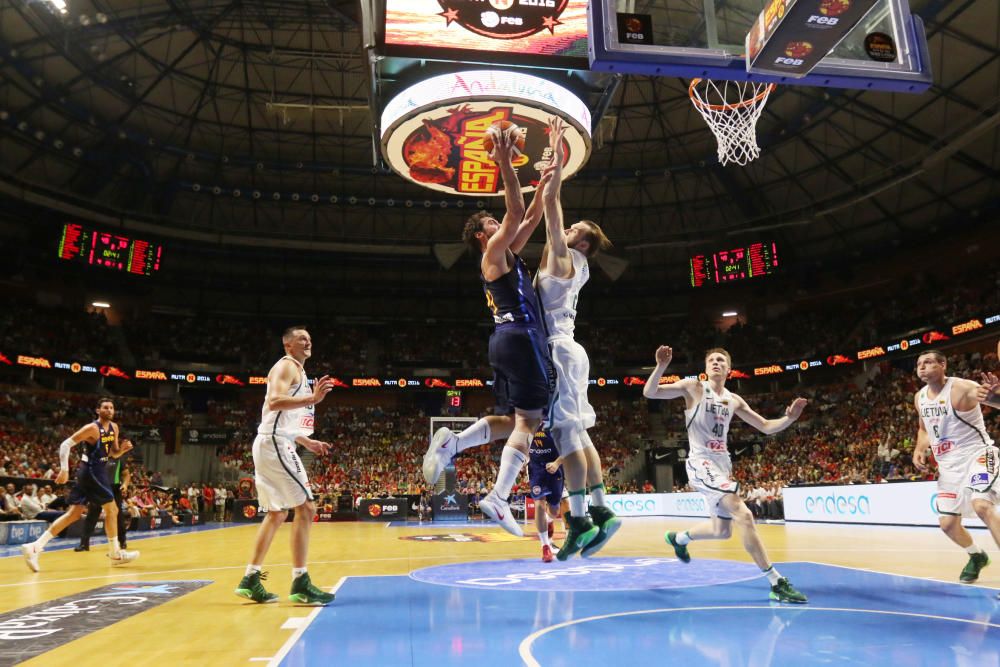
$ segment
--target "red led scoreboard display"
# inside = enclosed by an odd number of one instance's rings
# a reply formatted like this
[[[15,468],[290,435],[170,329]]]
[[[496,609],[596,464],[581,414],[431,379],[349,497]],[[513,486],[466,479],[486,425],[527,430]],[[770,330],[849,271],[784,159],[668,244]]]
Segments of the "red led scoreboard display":
[[[587,0],[385,0],[384,31],[378,36],[382,50],[386,55],[447,60],[532,64],[542,67],[570,67],[587,68]]]
[[[692,287],[698,287],[708,284],[721,284],[769,275],[775,272],[779,265],[777,250],[775,242],[761,242],[733,249],[718,251],[710,255],[696,255],[690,259],[690,279]]]
[[[57,253],[61,259],[79,261],[90,265],[103,267],[132,274],[149,276],[159,270],[163,246],[150,242],[86,228],[79,224],[69,223],[64,226]]]

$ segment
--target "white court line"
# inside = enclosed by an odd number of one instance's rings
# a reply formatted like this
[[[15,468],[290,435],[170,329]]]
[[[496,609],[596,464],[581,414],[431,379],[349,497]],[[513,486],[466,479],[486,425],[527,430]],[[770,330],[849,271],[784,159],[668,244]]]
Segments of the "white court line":
[[[931,577],[922,577],[911,575],[901,574],[851,566],[847,566],[836,564],[811,561],[785,561],[791,563],[796,562],[854,570],[890,576],[894,576],[933,582],[957,586],[964,588],[977,588],[992,592],[998,589],[979,584],[971,583],[963,583],[954,581],[942,580]],[[949,548],[948,552],[955,551]]]
[[[843,608],[832,608],[808,606],[782,607],[776,606],[750,605],[752,606],[718,606],[671,608],[628,611],[570,620],[541,629],[527,636],[519,645],[519,654],[524,664],[530,667],[541,667],[541,663],[535,659],[531,652],[531,647],[535,640],[548,633],[562,628],[587,622],[612,618],[649,614],[692,611],[735,610],[747,610],[754,609],[774,611],[821,611],[865,613],[934,619],[992,627],[1000,629],[1000,625],[982,621],[908,612]]]
[[[253,657],[249,659],[249,661],[254,662],[267,662],[273,659],[271,658],[273,657]]]
[[[299,617],[299,621],[298,626],[295,631],[268,663],[268,667],[277,667],[281,661],[290,651],[308,627],[325,607],[316,607],[307,617]],[[344,575],[328,592],[337,593],[348,577]]]
[[[293,630],[297,629],[305,624],[307,617],[297,616],[299,617],[290,617],[282,624],[281,629],[286,630]]]

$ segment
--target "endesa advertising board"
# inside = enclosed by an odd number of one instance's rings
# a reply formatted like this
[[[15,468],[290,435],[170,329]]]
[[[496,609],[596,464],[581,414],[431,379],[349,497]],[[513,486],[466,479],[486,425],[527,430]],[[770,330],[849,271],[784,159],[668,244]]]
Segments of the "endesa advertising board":
[[[786,521],[822,522],[868,524],[938,526],[938,514],[936,508],[937,482],[903,482],[897,483],[835,486],[791,487],[783,489],[785,517]],[[977,517],[963,518],[963,524],[970,526],[983,526]]]
[[[706,503],[701,495],[697,493],[658,493],[656,494],[610,494],[606,496],[607,507],[616,514],[623,517],[656,516],[680,516],[705,517],[709,515]]]

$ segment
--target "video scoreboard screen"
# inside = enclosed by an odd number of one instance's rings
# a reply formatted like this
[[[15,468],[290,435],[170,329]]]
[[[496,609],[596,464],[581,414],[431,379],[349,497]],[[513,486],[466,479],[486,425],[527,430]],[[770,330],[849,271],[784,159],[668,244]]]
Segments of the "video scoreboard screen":
[[[58,249],[58,255],[60,259],[80,262],[138,275],[149,276],[160,270],[162,246],[148,241],[90,229],[76,223],[68,223],[64,225]]]
[[[587,68],[587,0],[385,0],[384,31],[379,37],[385,55],[446,60],[472,60],[500,64],[531,64],[542,67],[562,67]]]
[[[742,247],[718,251],[709,255],[694,255],[689,262],[691,287],[698,287],[708,284],[722,284],[774,274],[780,265],[775,242],[759,242]]]

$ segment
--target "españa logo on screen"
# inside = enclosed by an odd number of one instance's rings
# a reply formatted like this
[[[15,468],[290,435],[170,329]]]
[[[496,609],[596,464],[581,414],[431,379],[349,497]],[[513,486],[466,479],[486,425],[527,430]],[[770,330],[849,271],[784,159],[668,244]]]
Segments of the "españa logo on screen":
[[[472,32],[489,38],[506,40],[522,38],[547,30],[551,34],[555,34],[557,26],[563,25],[559,18],[569,4],[568,0],[438,0],[443,11],[438,15],[445,19],[447,27],[455,23]]]
[[[522,179],[526,177],[529,183],[536,183],[539,175],[531,157],[544,158],[548,150],[545,124],[540,120],[516,114],[511,106],[497,106],[475,111],[471,105],[464,104],[447,110],[447,115],[434,118],[424,117],[421,127],[416,128],[403,142],[403,156],[411,177],[417,182],[444,186],[462,194],[496,194],[502,189],[499,168],[489,157],[483,141],[490,126],[499,121],[511,121],[525,132],[526,142],[524,153],[514,158],[513,164]]]

